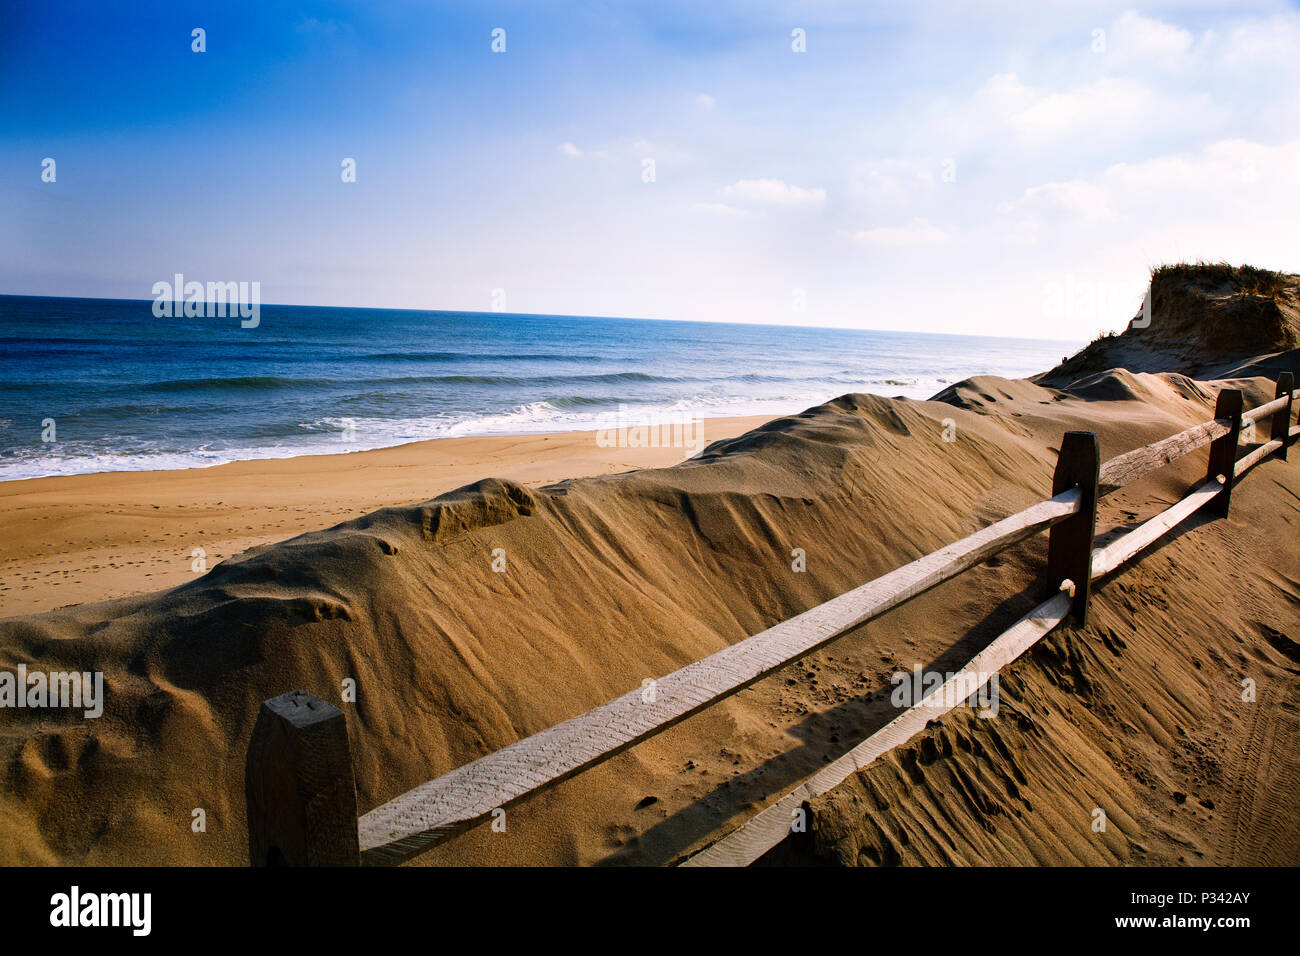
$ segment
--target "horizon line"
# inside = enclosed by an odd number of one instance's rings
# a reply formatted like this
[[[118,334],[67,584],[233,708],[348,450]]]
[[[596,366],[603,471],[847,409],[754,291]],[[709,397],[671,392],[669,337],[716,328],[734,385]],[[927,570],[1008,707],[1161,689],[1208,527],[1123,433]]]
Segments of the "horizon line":
[[[453,309],[338,305],[319,305],[300,303],[258,303],[258,307],[327,309],[402,312],[428,312],[488,317],[496,316],[536,318],[589,319],[629,322],[658,322],[700,325],[735,325],[784,329],[806,329],[837,332],[860,331],[882,334],[918,335],[1056,343],[1086,342],[1086,339],[1044,338],[1026,336],[986,335],[971,333],[886,329],[852,326],[827,326],[791,323],[753,322],[720,319],[710,320],[566,313],[541,313]],[[84,301],[134,302],[149,303],[157,301],[153,298],[136,298],[101,296],[67,296],[2,292],[0,298],[68,299]],[[204,300],[204,305],[215,304]]]

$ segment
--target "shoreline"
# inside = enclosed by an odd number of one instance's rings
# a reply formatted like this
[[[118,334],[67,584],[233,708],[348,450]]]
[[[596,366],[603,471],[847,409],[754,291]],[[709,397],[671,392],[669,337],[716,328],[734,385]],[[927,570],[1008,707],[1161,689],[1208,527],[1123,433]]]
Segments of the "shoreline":
[[[435,321],[423,312],[265,306],[257,336],[196,317],[154,328],[141,302],[5,298],[6,347],[0,366],[12,384],[0,431],[8,442],[0,462],[0,482],[104,472],[181,470],[244,461],[366,451],[433,439],[547,434],[662,423],[795,414],[850,393],[924,400],[962,380],[985,373],[1017,379],[1052,366],[1071,345],[1034,339],[783,326],[633,321],[615,336],[599,321],[577,317],[448,312]]]
[[[0,481],[0,618],[142,594],[187,583],[225,559],[249,549],[327,527],[383,507],[421,502],[487,477],[506,478],[532,488],[562,480],[674,465],[695,453],[683,447],[600,447],[594,430],[436,438],[361,451],[235,461],[197,468],[103,472]],[[700,419],[702,445],[741,434],[780,415]]]
[[[339,451],[307,450],[295,454],[271,455],[214,461],[206,464],[188,464],[171,467],[117,468],[56,474],[0,478],[0,494],[7,487],[18,483],[92,477],[100,475],[158,475],[206,471],[229,466],[323,458],[334,458],[390,451],[435,442],[460,441],[484,439],[517,440],[552,438],[567,435],[596,435],[602,432],[629,431],[638,427],[661,430],[675,429],[679,432],[692,426],[701,433],[706,431],[704,423],[724,423],[741,420],[763,422],[798,414],[838,396],[831,395],[826,398],[798,402],[786,410],[724,415],[693,414],[689,416],[677,413],[662,413],[658,420],[652,411],[648,424],[641,425],[635,420],[613,424],[601,424],[597,421],[576,423],[574,428],[557,427],[538,430],[490,431],[459,435],[442,435],[398,441],[394,443]],[[715,439],[705,434],[699,450]],[[923,399],[910,396],[894,396],[918,400],[934,400],[931,394]]]

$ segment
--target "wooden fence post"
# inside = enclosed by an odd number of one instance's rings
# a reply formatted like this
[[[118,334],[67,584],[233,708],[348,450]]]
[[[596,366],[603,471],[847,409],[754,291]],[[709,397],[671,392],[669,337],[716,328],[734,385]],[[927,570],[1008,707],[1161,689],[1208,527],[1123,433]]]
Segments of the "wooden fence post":
[[[267,700],[261,705],[249,745],[246,767],[246,791],[250,862],[251,866],[360,866],[355,784],[345,721],[342,711],[301,689]]]
[[[1223,389],[1218,394],[1215,411],[1215,419],[1228,419],[1231,423],[1229,433],[1213,441],[1210,447],[1207,481],[1222,477],[1222,491],[1209,501],[1205,507],[1209,513],[1224,517],[1228,516],[1242,421],[1243,393],[1238,389]]]
[[[1282,443],[1278,456],[1283,460],[1287,460],[1289,430],[1291,426],[1294,401],[1291,394],[1294,388],[1294,376],[1289,370],[1280,373],[1276,388],[1275,397],[1287,396],[1288,400],[1285,408],[1272,416],[1271,439],[1276,440],[1280,439]]]
[[[1066,579],[1073,583],[1071,612],[1079,626],[1085,626],[1089,600],[1092,552],[1094,543],[1100,462],[1099,442],[1096,433],[1084,431],[1069,431],[1064,434],[1053,479],[1053,496],[1076,487],[1081,491],[1080,511],[1050,528],[1047,575],[1050,588],[1055,592]]]

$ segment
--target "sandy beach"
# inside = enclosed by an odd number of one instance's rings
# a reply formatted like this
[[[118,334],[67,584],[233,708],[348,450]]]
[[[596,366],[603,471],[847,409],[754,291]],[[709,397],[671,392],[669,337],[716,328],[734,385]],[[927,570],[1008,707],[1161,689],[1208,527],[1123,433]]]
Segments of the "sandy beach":
[[[1200,332],[1231,328],[1242,308],[1266,314],[1259,333],[1211,356],[1234,373],[1200,380],[1175,371],[1088,370],[1112,349],[1168,351],[1140,327],[1099,342],[1034,380],[974,375],[926,401],[852,393],[786,417],[705,422],[706,450],[601,448],[593,433],[437,440],[364,453],[238,463],[200,470],[49,478],[1,485],[5,615],[0,622],[0,670],[102,673],[102,716],[17,708],[7,713],[0,754],[9,774],[0,796],[0,863],[248,864],[244,761],[261,702],[301,687],[344,710],[359,813],[787,620],[1045,498],[1064,432],[1094,431],[1103,461],[1213,418],[1219,391],[1238,388],[1248,410],[1273,400],[1275,368],[1300,368],[1296,277],[1279,276],[1280,290],[1201,297]],[[1145,554],[1095,585],[1087,627],[1061,627],[1002,672],[998,720],[959,708],[808,804],[811,827],[758,862],[850,865],[1293,865],[1300,853],[1292,793],[1300,783],[1294,700],[1300,691],[1300,453],[1289,458],[1266,457],[1237,483],[1229,519],[1196,514]],[[661,865],[679,863],[893,719],[895,675],[959,666],[1042,599],[1045,538],[1040,534],[840,636],[818,652],[511,809],[504,831],[483,823],[411,860],[412,865]],[[1203,451],[1124,486],[1100,502],[1097,534],[1116,535],[1170,506],[1206,477]],[[1220,280],[1168,272],[1157,289]],[[191,570],[193,548],[205,549],[206,572]]]
[[[16,525],[63,527],[64,549],[144,562],[99,585],[97,596],[166,584],[160,565],[181,588],[3,622],[4,665],[67,666],[91,657],[105,673],[108,709],[99,721],[62,723],[18,711],[4,740],[15,779],[0,805],[0,856],[7,862],[245,863],[242,754],[259,701],[300,685],[336,701],[347,678],[361,687],[349,717],[361,810],[750,635],[1043,497],[1061,432],[1086,426],[1098,431],[1107,457],[1207,418],[1215,389],[1176,377],[1105,373],[1094,386],[1110,398],[1072,396],[1023,381],[971,379],[941,403],[850,396],[720,442],[698,462],[627,472],[634,459],[598,455],[582,435],[435,443],[361,455],[227,466],[207,472],[58,479],[19,494]],[[816,842],[781,849],[791,862],[1143,864],[1285,862],[1298,852],[1285,795],[1300,779],[1300,753],[1277,728],[1297,689],[1292,635],[1300,631],[1295,528],[1300,525],[1300,460],[1263,462],[1237,491],[1232,522],[1201,522],[1097,592],[1090,628],[1053,637],[1003,679],[1010,722],[956,714],[814,804]],[[801,664],[512,810],[508,837],[482,826],[415,859],[416,865],[673,863],[891,717],[891,673],[960,661],[1034,603],[1044,541],[1039,538],[848,634]],[[340,520],[387,500],[406,501],[468,477],[464,449],[498,454],[496,469],[533,484],[488,479],[428,504],[394,506],[226,561],[202,576],[189,574],[186,520],[232,549]],[[1203,464],[1196,459],[1126,488],[1103,507],[1100,529],[1127,525],[1175,501]],[[1215,701],[1250,675],[1269,690],[1250,713]],[[76,517],[133,500],[96,539]],[[1092,839],[1087,816],[1099,800],[1115,824],[1108,839]],[[1271,392],[1266,378],[1235,381],[1257,405]],[[192,806],[207,810],[208,832],[195,836],[187,826]],[[510,556],[509,573],[493,574],[487,556],[498,547]],[[540,485],[581,465],[601,476]],[[791,547],[808,554],[808,573],[791,574]],[[1231,589],[1208,594],[1202,584],[1227,573]],[[941,441],[945,419],[955,421],[960,441]],[[63,592],[35,587],[28,594],[62,602]]]
[[[278,541],[366,514],[380,507],[424,501],[490,474],[533,487],[561,480],[676,464],[691,453],[674,447],[600,448],[595,431],[439,439],[364,452],[230,463],[202,469],[106,473],[0,482],[0,617],[123,597],[175,586],[196,577],[194,549],[201,548],[207,568],[249,548]],[[705,443],[742,434],[768,420],[764,417],[703,419],[700,432]]]

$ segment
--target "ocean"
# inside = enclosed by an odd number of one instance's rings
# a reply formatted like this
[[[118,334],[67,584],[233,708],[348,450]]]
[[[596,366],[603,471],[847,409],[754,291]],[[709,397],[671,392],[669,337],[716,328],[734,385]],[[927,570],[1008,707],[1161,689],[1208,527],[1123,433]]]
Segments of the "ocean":
[[[262,305],[257,328],[242,328],[239,318],[157,318],[151,301],[0,296],[0,480],[95,472],[188,468],[233,461],[362,450],[439,437],[609,428],[642,420],[793,413],[851,391],[926,399],[950,383],[979,373],[1021,377],[1048,369],[1083,343],[932,334],[563,316]]]

